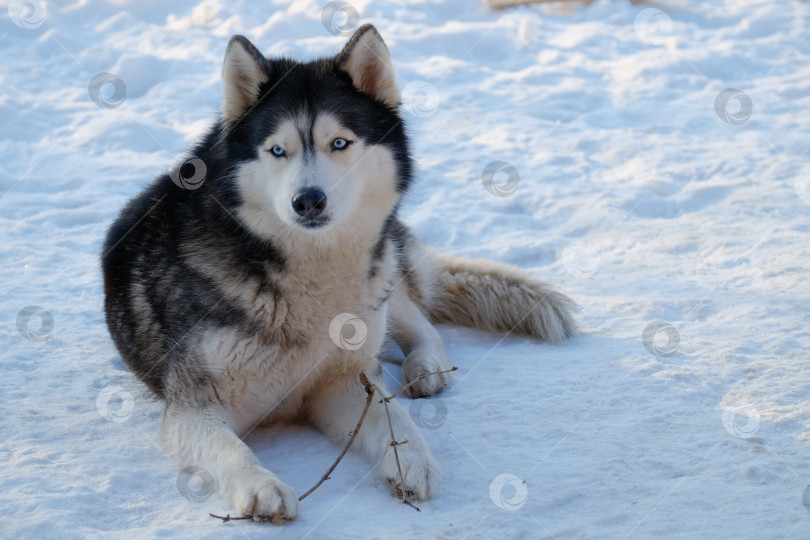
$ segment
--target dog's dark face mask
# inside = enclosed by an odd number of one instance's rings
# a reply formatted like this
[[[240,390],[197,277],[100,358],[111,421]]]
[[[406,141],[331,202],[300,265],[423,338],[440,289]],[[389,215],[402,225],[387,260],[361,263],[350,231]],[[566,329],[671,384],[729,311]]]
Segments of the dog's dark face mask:
[[[235,187],[234,209],[253,231],[264,236],[283,229],[319,234],[340,228],[375,227],[387,217],[411,182],[411,167],[404,127],[398,112],[398,92],[387,47],[373,27],[365,26],[359,29],[336,57],[301,63],[288,59],[266,59],[245,37],[235,36],[228,45],[223,71],[225,89],[222,116],[224,135],[221,141]]]

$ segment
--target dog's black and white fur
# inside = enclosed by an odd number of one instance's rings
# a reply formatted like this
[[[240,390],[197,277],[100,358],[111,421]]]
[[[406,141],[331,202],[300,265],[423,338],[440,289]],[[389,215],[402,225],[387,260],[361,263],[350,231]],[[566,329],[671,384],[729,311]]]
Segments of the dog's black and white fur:
[[[221,496],[239,512],[280,522],[297,516],[299,503],[293,490],[262,465],[239,436],[256,425],[282,419],[310,422],[339,445],[345,445],[365,403],[367,394],[357,375],[364,371],[375,385],[383,387],[378,355],[387,331],[407,355],[401,370],[403,383],[450,366],[434,323],[455,324],[557,342],[574,332],[571,300],[521,271],[497,263],[439,255],[418,242],[396,216],[400,199],[412,182],[413,168],[403,123],[398,113],[398,91],[388,50],[375,28],[361,26],[337,56],[306,63],[265,57],[243,36],[231,38],[224,62],[224,102],[219,119],[183,167],[160,177],[125,207],[109,232],[103,254],[107,323],[118,350],[135,374],[166,403],[159,440],[178,465],[202,467],[214,477]],[[400,487],[416,499],[431,496],[437,489],[440,469],[408,414],[395,400],[390,405],[396,439],[410,441],[399,447],[403,476]],[[379,477],[394,488],[400,485],[383,406],[375,401],[352,448],[379,465]],[[411,396],[431,396],[445,387],[446,375],[432,375],[410,387]],[[337,326],[349,319],[364,339],[345,340]],[[198,180],[191,190],[181,181],[192,174]]]

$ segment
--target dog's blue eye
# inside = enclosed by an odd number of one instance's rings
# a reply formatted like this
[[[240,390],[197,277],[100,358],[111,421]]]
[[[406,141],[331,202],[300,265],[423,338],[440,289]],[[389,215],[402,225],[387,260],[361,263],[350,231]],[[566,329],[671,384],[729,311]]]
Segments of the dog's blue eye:
[[[286,155],[285,151],[280,146],[276,145],[271,148],[271,150],[272,154],[277,157],[282,157]]]
[[[342,150],[349,146],[350,142],[343,138],[337,138],[332,142],[332,147],[337,150]]]

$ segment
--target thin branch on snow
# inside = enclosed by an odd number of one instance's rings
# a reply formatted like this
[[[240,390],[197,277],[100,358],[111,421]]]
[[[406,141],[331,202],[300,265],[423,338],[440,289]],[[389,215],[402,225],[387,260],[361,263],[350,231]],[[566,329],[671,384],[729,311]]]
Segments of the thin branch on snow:
[[[367,397],[365,405],[360,417],[354,429],[350,434],[350,438],[343,450],[332,465],[316,484],[305,493],[298,498],[300,502],[313,492],[325,481],[329,478],[329,476],[334,470],[345,455],[354,441],[364,421],[371,404],[373,398],[374,392],[365,374],[361,372],[360,378],[365,387],[367,393]]]
[[[454,366],[450,369],[446,370],[427,373],[423,373],[397,391],[386,399],[390,400],[396,397],[401,393],[419,381],[423,380],[429,376],[436,375],[440,375],[452,372],[458,370],[458,368]]]
[[[402,473],[397,447],[408,442],[409,441],[396,441],[393,429],[388,403],[391,398],[387,398],[381,390],[377,386],[372,384],[371,387],[381,395],[381,401],[385,408],[391,440],[390,444],[393,449],[395,459],[397,466],[399,478],[399,487],[394,486],[398,491],[403,503],[415,508],[418,512],[422,511],[410,501],[404,488],[404,477]],[[365,375],[361,373],[363,378]]]
[[[407,444],[408,440],[396,441],[394,434],[388,403],[408,388],[417,382],[433,375],[445,374],[459,369],[455,366],[448,370],[426,373],[421,375],[391,395],[386,397],[383,391],[376,385],[371,383],[365,374],[361,372],[359,377],[367,393],[366,403],[354,430],[350,433],[350,437],[346,445],[333,464],[312,488],[299,497],[299,501],[303,500],[327,480],[348,451],[359,432],[369,410],[375,393],[379,394],[382,403],[385,408],[391,440],[390,447],[392,445],[399,476],[399,484],[394,487],[402,499],[402,503],[412,507],[419,512],[421,511],[408,497],[403,485],[403,477],[397,449],[398,445]],[[219,516],[209,512],[209,516],[219,519],[224,523],[231,521],[253,519],[253,515],[245,515],[241,517]]]
[[[223,523],[226,523],[230,521],[243,520],[252,520],[254,516],[250,515],[245,515],[241,517],[231,517],[228,513],[225,517],[217,515],[209,512],[209,516],[215,518],[222,520]]]

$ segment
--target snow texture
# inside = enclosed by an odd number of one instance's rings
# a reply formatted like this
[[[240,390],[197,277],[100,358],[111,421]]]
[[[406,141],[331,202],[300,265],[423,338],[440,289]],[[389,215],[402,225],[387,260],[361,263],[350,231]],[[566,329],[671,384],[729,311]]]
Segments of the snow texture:
[[[7,538],[333,538],[382,537],[645,538],[808,538],[810,391],[807,270],[810,226],[810,4],[794,0],[692,1],[665,9],[608,0],[571,10],[549,5],[490,11],[474,0],[328,4],[324,1],[59,1],[2,1],[0,31],[0,211],[2,280],[0,382],[0,532]],[[392,52],[419,167],[419,180],[402,212],[420,238],[442,250],[515,264],[562,288],[581,305],[582,334],[558,347],[442,327],[448,355],[460,369],[450,387],[436,399],[402,401],[417,420],[444,473],[438,496],[421,504],[421,514],[395,500],[362,458],[350,453],[323,486],[301,504],[301,518],[283,526],[243,522],[223,524],[207,515],[233,510],[196,483],[180,494],[184,481],[155,443],[162,405],[125,369],[103,322],[99,252],[106,229],[120,208],[204,131],[221,103],[220,64],[230,35],[242,32],[264,52],[308,59],[336,53],[347,37],[335,34],[364,22],[376,24]],[[316,482],[341,450],[308,426],[282,426],[250,435],[248,442],[265,464],[301,494]],[[386,363],[388,388],[398,388],[398,365]]]

